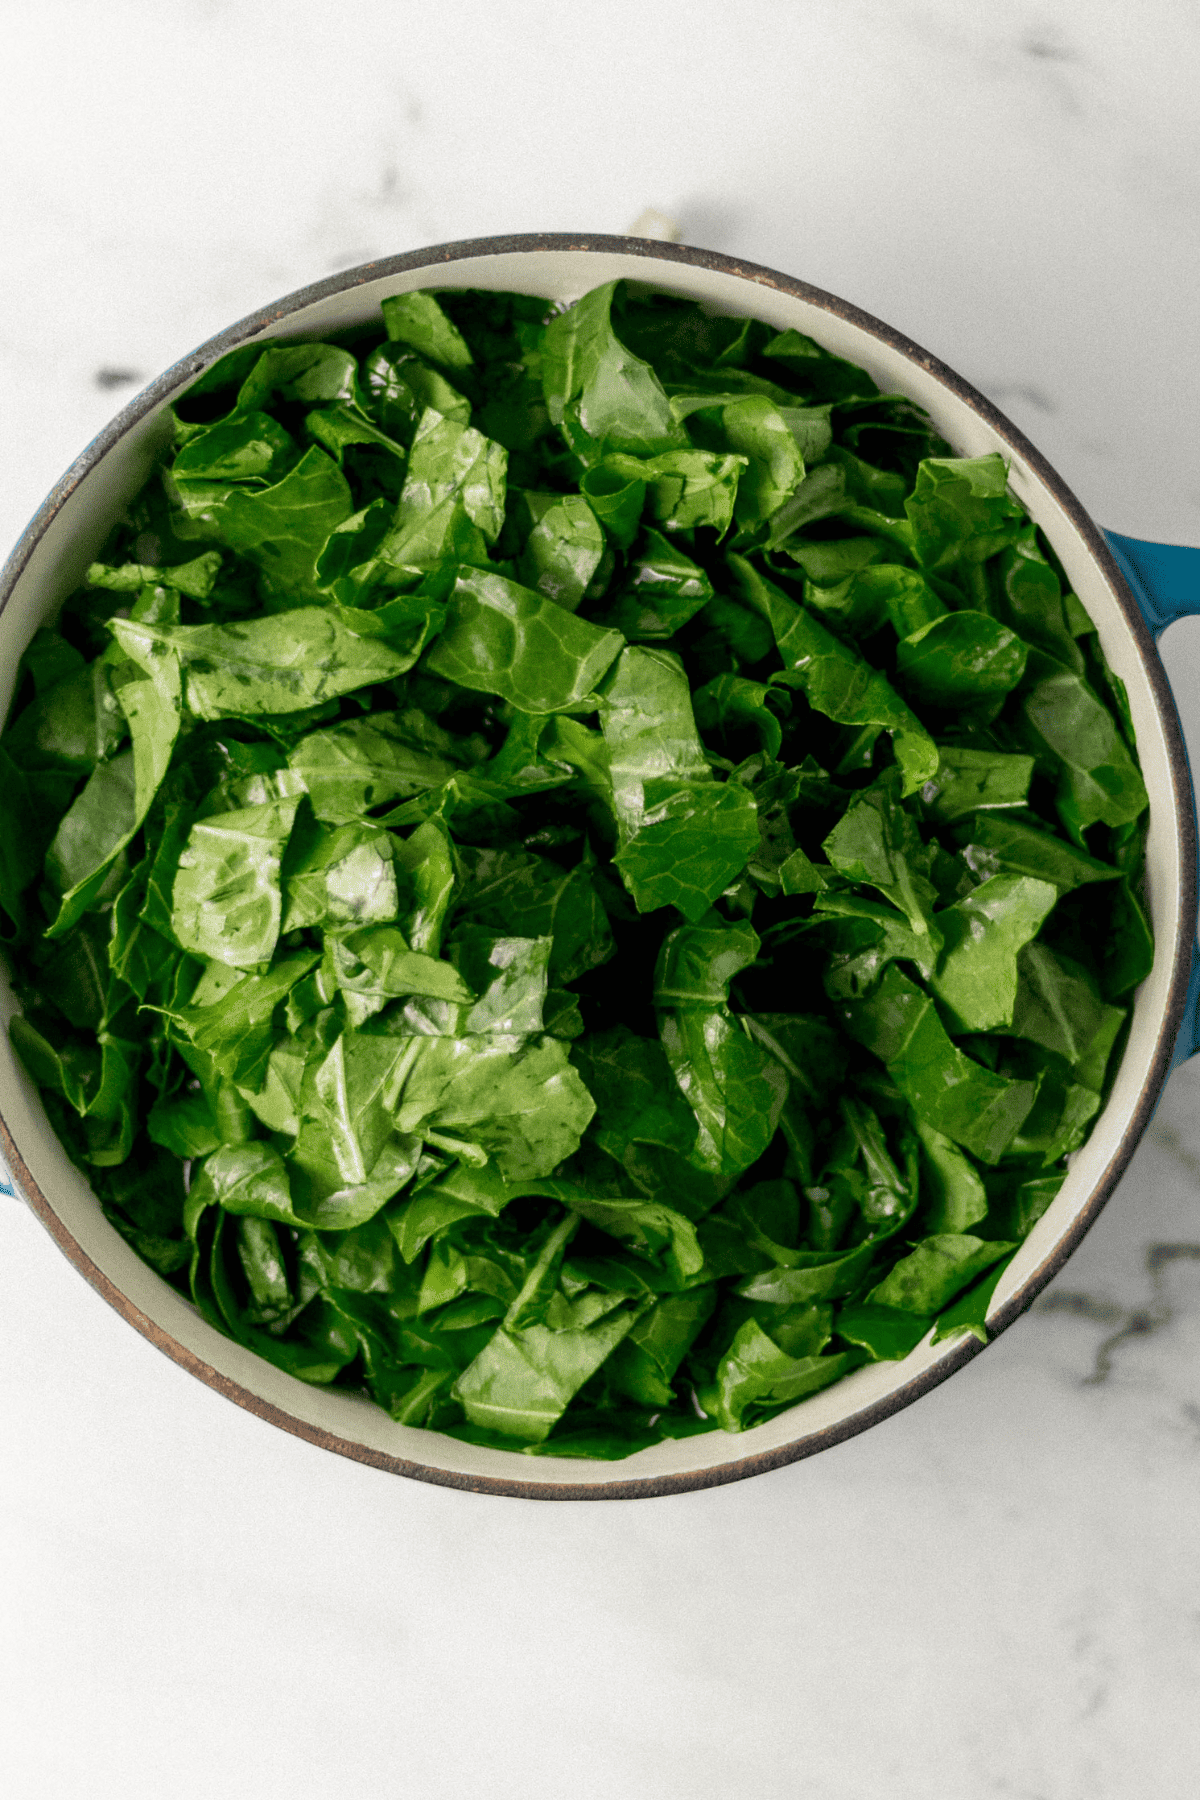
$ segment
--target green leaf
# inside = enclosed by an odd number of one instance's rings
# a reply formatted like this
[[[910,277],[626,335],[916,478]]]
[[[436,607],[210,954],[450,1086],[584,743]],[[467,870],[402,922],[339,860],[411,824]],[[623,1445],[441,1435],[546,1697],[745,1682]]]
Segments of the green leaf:
[[[937,773],[938,750],[925,728],[879,673],[769,582],[741,557],[730,556],[727,560],[743,597],[770,623],[785,668],[787,684],[801,688],[813,708],[844,725],[878,726],[893,733],[895,754],[903,772],[903,794],[915,793]]]
[[[243,969],[271,961],[278,940],[282,916],[280,878],[283,854],[294,822],[298,802],[294,797],[216,816],[196,822],[181,855],[173,890],[172,927],[176,940],[190,953]]]
[[[660,534],[647,527],[642,534],[639,552],[628,560],[625,580],[604,622],[633,642],[659,642],[670,638],[713,598],[713,587],[704,571]]]
[[[912,701],[949,709],[1010,691],[1019,684],[1025,671],[1028,649],[1014,634],[996,620],[982,614],[964,611],[935,618],[901,640],[897,652],[897,673],[901,686]]]
[[[640,468],[623,472],[602,462],[587,469],[581,477],[580,486],[582,496],[601,525],[620,547],[628,550],[637,534],[647,491],[647,484],[644,473]]]
[[[869,1298],[872,1304],[894,1308],[904,1313],[920,1315],[924,1324],[945,1306],[979,1273],[1016,1246],[1006,1243],[988,1242],[967,1234],[944,1233],[927,1237],[893,1267],[885,1279],[871,1291]]]
[[[677,1084],[696,1117],[698,1139],[688,1156],[699,1168],[723,1178],[746,1170],[763,1154],[775,1132],[787,1093],[787,1078],[779,1064],[743,1033],[724,1010],[687,1006],[662,1014],[661,1040]]]
[[[381,308],[389,338],[410,345],[421,354],[448,368],[463,369],[471,367],[474,360],[470,350],[458,329],[446,315],[436,297],[431,292],[417,290],[383,300]]]
[[[1000,875],[987,880],[962,899],[936,916],[946,944],[938,967],[929,984],[960,1031],[985,1031],[1011,1025],[1018,984],[1018,963],[1058,899],[1058,891],[1052,884],[1025,876]]]
[[[510,1038],[498,1035],[472,1038],[426,1037],[415,1040],[415,1057],[397,1112],[397,1126],[403,1133],[425,1128],[467,1139],[489,1153],[505,1181],[516,1182],[544,1177],[575,1151],[595,1108],[582,1081],[569,1063],[566,1046],[551,1037],[520,1047]]]
[[[977,816],[961,831],[965,842],[964,858],[979,880],[1002,872],[1027,876],[1054,884],[1063,893],[1082,885],[1118,879],[1121,871],[1097,860],[1039,825],[993,815]]]
[[[918,1120],[917,1129],[922,1148],[922,1169],[927,1189],[923,1202],[923,1219],[933,1233],[964,1233],[984,1219],[988,1212],[988,1197],[983,1180],[968,1159],[951,1140],[924,1122]]]
[[[453,1391],[473,1423],[527,1443],[542,1442],[577,1392],[600,1367],[629,1330],[636,1315],[628,1309],[615,1310],[597,1320],[575,1325],[575,1314],[587,1320],[589,1295],[562,1307],[563,1323],[554,1328],[536,1324],[517,1331],[502,1327],[459,1378]]]
[[[231,484],[225,480],[205,480],[173,476],[173,488],[188,535],[213,539],[245,556],[257,566],[269,591],[293,601],[317,598],[316,559],[332,531],[354,511],[351,491],[338,465],[324,451],[312,447],[280,480],[260,488]]]
[[[835,1334],[848,1343],[866,1351],[873,1361],[901,1360],[915,1348],[929,1329],[931,1320],[890,1305],[881,1305],[875,1302],[862,1302],[842,1307],[836,1315]]]
[[[294,829],[282,870],[283,915],[280,929],[285,933],[305,927],[343,928],[394,921],[400,906],[392,837],[369,823],[354,822],[335,828],[312,822],[302,814]]]
[[[1031,655],[1022,711],[1023,721],[1034,745],[1050,753],[1060,766],[1057,803],[1064,826],[1079,843],[1082,832],[1098,822],[1117,827],[1137,819],[1148,805],[1148,796],[1139,771],[1113,717],[1078,674],[1038,651]]]
[[[552,938],[548,978],[554,983],[567,983],[609,960],[616,950],[608,920],[586,863],[568,872],[546,858],[524,852],[463,847],[464,882],[458,905],[461,912],[479,923],[513,935]]]
[[[721,1359],[714,1383],[697,1391],[700,1404],[727,1431],[739,1431],[754,1421],[753,1409],[790,1403],[818,1391],[841,1377],[863,1359],[854,1353],[792,1357],[782,1350],[754,1319],[748,1319],[739,1329],[729,1349]]]
[[[383,1009],[390,1000],[416,994],[458,1005],[469,1004],[474,997],[471,988],[449,964],[410,948],[397,926],[382,925],[351,933],[346,939],[329,938],[326,947],[326,966],[343,999],[349,1023],[356,1028]]]
[[[331,824],[353,824],[365,810],[439,786],[456,773],[459,757],[447,758],[440,743],[431,749],[405,713],[380,712],[305,734],[289,756],[289,766],[303,783],[316,818]]]
[[[931,570],[951,570],[961,563],[979,564],[1014,542],[1024,521],[1023,511],[1007,490],[1007,470],[1000,454],[993,453],[975,458],[929,458],[921,461],[912,495],[905,502],[905,511],[913,529],[913,546],[921,566]]]
[[[416,619],[408,603],[397,601],[395,613],[388,607],[372,614],[336,607],[309,607],[226,625],[160,627],[131,621],[113,621],[114,634],[125,653],[145,667],[158,667],[170,657],[182,672],[186,705],[199,718],[208,720],[255,713],[282,714],[298,712],[367,685],[389,680],[413,665],[428,624],[428,609],[423,608]]]
[[[552,423],[561,425],[569,410],[590,438],[618,447],[662,447],[685,440],[672,419],[668,399],[653,369],[623,345],[614,331],[611,315],[618,284],[613,282],[593,290],[548,324],[542,342],[542,376],[546,403]]]
[[[552,503],[543,509],[526,542],[517,568],[524,587],[542,594],[569,612],[576,611],[601,563],[605,546],[604,534],[590,506],[582,496],[548,497]]]
[[[1034,767],[1034,758],[955,745],[938,744],[939,760],[937,772],[921,791],[921,801],[937,823],[951,823],[974,812],[1001,810],[1025,805]]]
[[[1033,1081],[1005,1079],[971,1059],[953,1045],[938,1018],[933,1001],[892,966],[885,973],[874,996],[839,1007],[839,1016],[849,1034],[880,1058],[919,1119],[989,1164],[998,1163],[1032,1109],[1037,1090]]]
[[[1059,956],[1043,943],[1028,943],[1018,958],[1019,978],[1011,1024],[1012,1034],[1039,1044],[1079,1066],[1079,1077],[1084,1085],[1098,1091],[1102,1088],[1108,1053],[1126,1016],[1126,1009],[1104,1005],[1096,983],[1081,966]],[[1095,1067],[1088,1067],[1094,1046],[1098,1054]]]
[[[278,401],[303,406],[322,405],[341,400],[354,401],[357,391],[357,371],[354,357],[346,350],[334,345],[316,344],[272,345],[260,353],[243,381],[237,396],[237,413],[245,414]],[[188,394],[203,392],[204,377],[200,383],[194,384]]]
[[[429,408],[422,414],[409,455],[408,467],[394,525],[376,552],[387,581],[399,586],[416,579],[420,571],[433,568],[444,561],[486,562],[486,544],[497,537],[504,519],[508,453],[502,446],[472,428]]]
[[[189,437],[177,453],[171,470],[176,480],[203,480],[213,482],[235,482],[260,478],[265,481],[282,476],[300,457],[293,437],[264,411],[237,412]],[[116,586],[112,580],[106,580],[89,570],[89,585]],[[138,581],[161,579],[158,570]]]
[[[754,799],[740,785],[710,782],[676,787],[644,812],[638,831],[613,859],[640,912],[651,911],[663,905],[676,905],[689,920],[698,920],[745,866],[760,842]]]
[[[885,778],[866,791],[848,809],[822,846],[832,866],[851,880],[873,886],[903,912],[915,937],[927,939],[935,955],[942,941],[941,920],[934,918],[935,890],[929,875],[931,857],[912,819],[898,802],[895,781]]]
[[[471,690],[496,694],[526,713],[551,713],[581,706],[622,647],[621,636],[576,618],[549,599],[499,575],[465,568],[459,570],[450,601],[446,628],[424,660],[428,670]]]
[[[677,1370],[715,1308],[718,1290],[712,1283],[664,1297],[638,1318],[605,1363],[605,1375],[613,1387],[640,1405],[653,1408],[670,1405],[675,1395],[671,1384]]]
[[[639,457],[617,452],[605,458],[603,468],[622,481],[646,483],[646,503],[651,518],[666,531],[682,531],[705,525],[722,536],[732,524],[740,477],[747,464],[747,457],[696,450],[669,450],[653,457]]]

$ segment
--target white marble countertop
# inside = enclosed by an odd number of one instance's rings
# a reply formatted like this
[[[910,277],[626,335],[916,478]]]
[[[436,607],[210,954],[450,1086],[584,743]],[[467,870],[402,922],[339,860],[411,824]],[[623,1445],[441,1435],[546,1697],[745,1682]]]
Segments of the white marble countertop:
[[[817,1459],[726,1489],[637,1504],[531,1505],[411,1485],[317,1451],[242,1413],[159,1356],[80,1281],[22,1206],[0,1197],[0,1312],[8,1354],[0,1426],[0,1682],[5,1790],[15,1800],[196,1800],[241,1791],[309,1800],[380,1794],[793,1800],[1121,1800],[1191,1796],[1200,1764],[1200,1067],[1178,1071],[1130,1172],[1097,1227],[1032,1313],[957,1377],[896,1419]],[[44,0],[7,24],[1,107],[5,276],[0,311],[0,536],[5,548],[70,459],[142,381],[241,313],[335,268],[444,239],[520,230],[625,230],[649,206],[678,219],[685,239],[791,271],[858,302],[941,355],[998,402],[1049,456],[1103,525],[1164,541],[1200,543],[1200,366],[1195,353],[1200,17],[1190,0],[1017,0],[1002,9],[956,0],[666,0],[588,6],[289,0]],[[1178,642],[1170,662],[1200,728],[1200,687]]]

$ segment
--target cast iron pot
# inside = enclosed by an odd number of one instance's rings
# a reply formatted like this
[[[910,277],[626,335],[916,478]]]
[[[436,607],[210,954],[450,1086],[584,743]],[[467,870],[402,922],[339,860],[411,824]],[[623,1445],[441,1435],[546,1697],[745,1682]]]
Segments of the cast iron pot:
[[[1047,536],[1097,628],[1108,661],[1126,684],[1151,805],[1147,857],[1149,902],[1156,945],[1154,967],[1135,999],[1131,1033],[1110,1098],[1057,1197],[999,1281],[987,1319],[992,1336],[1011,1324],[1062,1266],[1112,1193],[1151,1117],[1172,1062],[1196,1049],[1197,983],[1192,974],[1197,918],[1196,821],[1185,748],[1155,638],[1177,616],[1200,609],[1200,552],[1102,535],[1048,463],[992,405],[938,360],[857,307],[788,276],[707,251],[638,239],[555,235],[463,241],[361,266],[288,296],[235,324],[167,371],[124,410],[66,472],[25,531],[0,579],[0,715],[9,705],[18,660],[36,628],[50,620],[95,557],[112,521],[144,481],[169,439],[168,404],[217,358],[245,343],[320,338],[377,317],[382,298],[418,287],[505,289],[566,302],[613,278],[627,277],[700,301],[711,310],[797,329],[868,370],[884,391],[904,392],[922,405],[958,455],[1000,452],[1009,464],[1011,487]],[[4,1033],[0,1041],[0,1143],[20,1191],[71,1262],[128,1321],[182,1366],[257,1415],[323,1447],[402,1475],[473,1491],[534,1498],[647,1497],[732,1481],[814,1454],[891,1415],[961,1368],[982,1346],[971,1335],[934,1346],[927,1340],[903,1362],[873,1364],[743,1435],[714,1434],[660,1444],[613,1464],[534,1457],[470,1445],[433,1432],[398,1425],[362,1396],[306,1386],[217,1333],[125,1244],[62,1149]],[[3,983],[4,1022],[15,1005]]]

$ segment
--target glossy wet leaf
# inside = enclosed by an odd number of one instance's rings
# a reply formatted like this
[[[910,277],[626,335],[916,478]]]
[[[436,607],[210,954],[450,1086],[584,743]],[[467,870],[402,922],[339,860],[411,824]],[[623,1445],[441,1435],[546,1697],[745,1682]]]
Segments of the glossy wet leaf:
[[[839,1008],[846,1030],[884,1063],[893,1079],[920,1119],[988,1164],[997,1164],[1031,1110],[1037,1093],[1036,1082],[1001,1077],[955,1048],[939,1019],[932,1000],[893,966],[887,969],[872,997]]]
[[[581,496],[552,497],[552,503],[543,510],[528,537],[517,568],[523,585],[546,596],[571,613],[577,610],[603,559],[605,545],[604,534],[591,508]]]
[[[905,795],[916,791],[937,772],[938,751],[931,737],[883,676],[757,572],[743,558],[730,557],[730,566],[745,598],[770,623],[785,670],[787,684],[801,689],[813,708],[844,725],[877,726],[892,733],[896,757],[903,771]]]
[[[554,601],[500,575],[467,569],[460,570],[450,599],[446,627],[426,659],[428,669],[464,687],[496,694],[527,713],[549,713],[578,706],[593,690],[622,647],[621,636],[574,617]]]
[[[979,613],[966,611],[937,617],[900,641],[897,652],[897,673],[901,687],[911,702],[950,708],[1006,692],[1017,686],[1024,673],[1028,651],[1019,638],[996,620]]]
[[[1019,959],[1057,901],[1057,889],[1050,884],[1024,876],[999,875],[984,882],[965,897],[936,916],[944,941],[943,953],[929,984],[960,1031],[984,1031],[1010,1025],[1017,993]]]

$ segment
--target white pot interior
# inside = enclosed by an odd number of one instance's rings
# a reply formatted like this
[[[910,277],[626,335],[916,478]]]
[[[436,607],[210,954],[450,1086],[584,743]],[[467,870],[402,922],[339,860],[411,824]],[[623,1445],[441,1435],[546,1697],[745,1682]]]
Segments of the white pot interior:
[[[868,370],[884,391],[903,392],[921,404],[959,455],[1001,452],[1010,461],[1012,489],[1046,533],[1097,628],[1106,655],[1128,691],[1151,808],[1147,859],[1149,900],[1156,945],[1155,967],[1136,997],[1131,1033],[1111,1098],[1057,1197],[1001,1279],[991,1308],[994,1315],[1050,1261],[1118,1155],[1159,1043],[1180,939],[1180,834],[1164,725],[1138,646],[1105,575],[1056,495],[1003,435],[928,367],[836,313],[747,276],[672,260],[600,250],[536,249],[474,256],[371,279],[305,306],[255,334],[259,338],[320,336],[369,321],[389,294],[423,286],[513,289],[563,302],[613,278],[626,277],[699,300],[714,311],[758,317],[778,328],[794,327]],[[345,1391],[311,1388],[250,1354],[206,1325],[184,1299],[142,1263],[105,1219],[85,1180],[71,1164],[46,1121],[36,1091],[16,1061],[5,1032],[0,1047],[0,1111],[31,1177],[84,1260],[148,1322],[174,1341],[180,1360],[244,1403],[285,1416],[279,1422],[334,1437],[348,1453],[418,1465],[411,1470],[469,1484],[514,1483],[594,1489],[641,1480],[674,1480],[743,1462],[849,1426],[909,1383],[962,1354],[960,1344],[920,1345],[905,1362],[873,1364],[739,1437],[717,1433],[658,1445],[617,1463],[546,1459],[472,1446],[436,1433],[397,1425],[366,1399]],[[37,627],[50,620],[94,557],[112,520],[143,483],[166,436],[161,408],[132,423],[67,496],[28,558],[0,622],[0,707],[7,708],[19,657]],[[187,386],[201,365],[189,356],[170,397]],[[5,1023],[15,1006],[6,979],[0,997]]]

